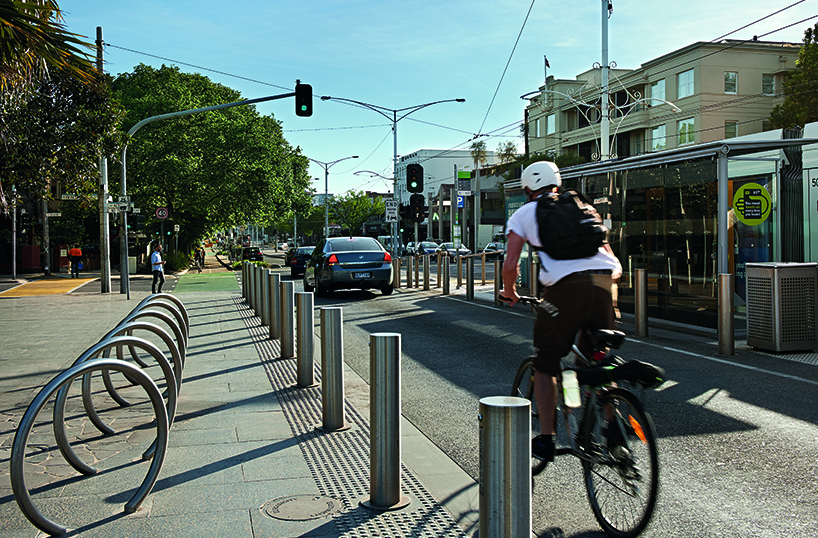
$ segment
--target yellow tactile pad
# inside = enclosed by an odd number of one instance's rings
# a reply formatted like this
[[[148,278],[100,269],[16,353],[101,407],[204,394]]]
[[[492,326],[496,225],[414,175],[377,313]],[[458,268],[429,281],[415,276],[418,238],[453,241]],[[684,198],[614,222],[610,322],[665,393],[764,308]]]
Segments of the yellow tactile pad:
[[[0,293],[0,297],[20,297],[62,294],[68,293],[86,283],[97,279],[95,278],[73,278],[54,277],[52,278],[44,278],[18,286]]]

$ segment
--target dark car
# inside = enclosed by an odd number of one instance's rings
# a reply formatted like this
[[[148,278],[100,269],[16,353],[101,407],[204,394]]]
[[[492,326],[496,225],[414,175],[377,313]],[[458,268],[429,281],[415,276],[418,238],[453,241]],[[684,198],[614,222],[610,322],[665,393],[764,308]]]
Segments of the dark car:
[[[504,256],[505,252],[505,244],[501,242],[493,242],[487,244],[482,251],[483,254],[485,254],[486,259],[494,259],[498,258],[502,260]]]
[[[242,260],[253,261],[263,261],[263,255],[258,247],[244,247],[242,250]]]
[[[315,248],[315,246],[301,246],[303,247],[293,248],[288,251],[288,254],[291,277],[294,278],[304,274],[306,266],[310,259]]]
[[[416,252],[418,255],[422,255],[435,254],[437,250],[439,245],[432,241],[424,241],[419,243]]]
[[[393,278],[392,257],[376,239],[369,237],[335,237],[324,240],[316,246],[304,272],[303,282],[305,291],[315,291],[319,296],[338,289],[379,289],[385,296],[393,292]]]

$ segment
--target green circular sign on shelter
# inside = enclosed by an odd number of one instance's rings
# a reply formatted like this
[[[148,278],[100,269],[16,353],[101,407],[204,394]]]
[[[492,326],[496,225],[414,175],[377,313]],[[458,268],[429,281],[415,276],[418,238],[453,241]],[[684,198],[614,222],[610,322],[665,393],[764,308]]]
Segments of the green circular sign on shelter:
[[[755,183],[748,183],[743,185],[735,192],[733,200],[733,207],[735,216],[743,223],[749,226],[755,226],[765,222],[771,212],[771,198],[769,192],[762,185]]]

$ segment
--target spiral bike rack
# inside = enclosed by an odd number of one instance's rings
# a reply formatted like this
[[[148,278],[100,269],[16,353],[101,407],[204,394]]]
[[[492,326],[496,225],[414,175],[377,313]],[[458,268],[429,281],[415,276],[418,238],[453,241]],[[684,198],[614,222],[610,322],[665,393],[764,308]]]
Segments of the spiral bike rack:
[[[174,419],[184,366],[190,326],[188,314],[182,302],[170,294],[154,294],[144,299],[113,329],[76,359],[72,366],[56,376],[41,390],[26,410],[15,434],[10,457],[10,477],[14,496],[24,516],[38,529],[51,535],[66,534],[66,528],[43,515],[33,503],[26,483],[24,468],[28,441],[38,417],[49,400],[55,396],[52,426],[58,449],[65,460],[78,472],[87,476],[97,474],[97,469],[83,462],[72,449],[65,428],[65,409],[70,387],[76,379],[82,377],[82,404],[91,423],[104,435],[113,435],[116,431],[100,419],[92,400],[91,381],[93,372],[101,372],[106,391],[121,408],[131,404],[118,393],[110,378],[111,370],[123,374],[132,384],[141,386],[150,400],[156,420],[157,436],[142,456],[143,460],[152,459],[151,465],[142,484],[124,507],[126,513],[135,512],[155,485],[167,450],[169,431]],[[149,366],[140,358],[137,349],[146,352],[155,359],[161,370],[167,389],[164,397],[153,379],[141,369]],[[147,330],[160,338],[167,347],[172,361],[153,342],[133,336],[135,330]],[[171,329],[173,337],[163,328],[149,321],[145,318],[154,318],[161,321]],[[138,367],[123,359],[126,346]],[[111,350],[116,350],[117,359],[110,358]]]

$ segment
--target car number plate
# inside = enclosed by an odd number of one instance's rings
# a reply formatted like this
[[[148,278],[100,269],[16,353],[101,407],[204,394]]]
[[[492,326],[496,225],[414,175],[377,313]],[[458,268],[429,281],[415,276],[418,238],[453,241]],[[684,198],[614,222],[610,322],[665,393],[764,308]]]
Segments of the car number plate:
[[[353,278],[356,279],[366,279],[371,278],[371,273],[367,272],[357,272],[352,274]]]

